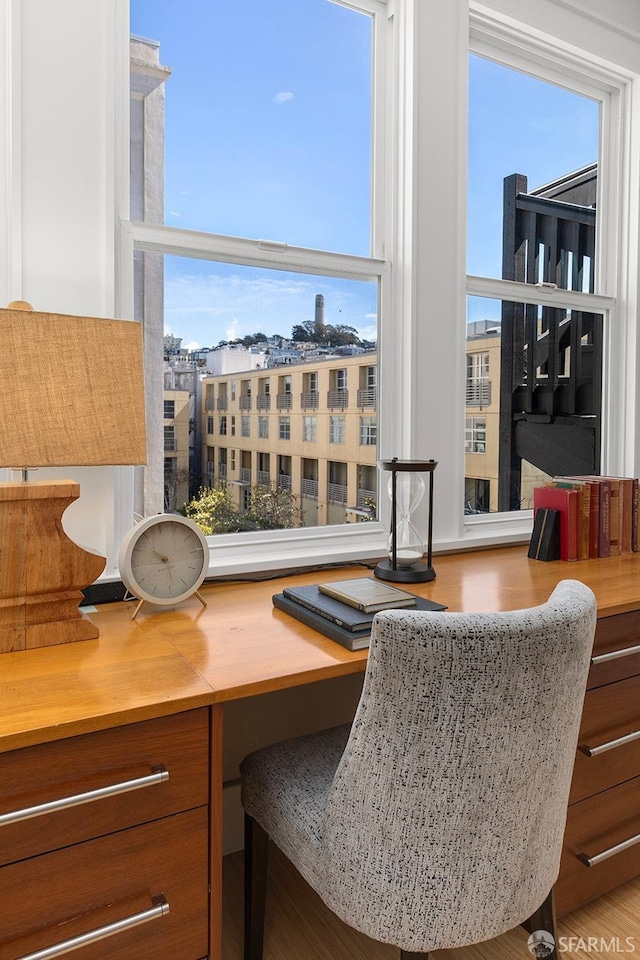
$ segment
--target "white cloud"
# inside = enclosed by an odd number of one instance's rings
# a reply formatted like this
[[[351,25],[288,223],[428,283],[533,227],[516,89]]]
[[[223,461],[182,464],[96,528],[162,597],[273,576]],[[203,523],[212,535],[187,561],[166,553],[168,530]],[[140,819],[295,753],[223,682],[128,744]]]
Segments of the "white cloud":
[[[197,341],[191,341],[184,345],[183,345],[185,349],[190,350],[198,350],[202,347],[201,346]]]
[[[169,216],[178,218],[182,216],[181,215],[179,212],[175,211],[169,211]]]
[[[272,102],[276,104],[281,104],[290,101],[294,99],[294,94],[289,91],[280,91],[273,97]]]
[[[367,313],[365,314],[364,315],[364,319],[376,320],[377,322],[377,314],[375,313]]]

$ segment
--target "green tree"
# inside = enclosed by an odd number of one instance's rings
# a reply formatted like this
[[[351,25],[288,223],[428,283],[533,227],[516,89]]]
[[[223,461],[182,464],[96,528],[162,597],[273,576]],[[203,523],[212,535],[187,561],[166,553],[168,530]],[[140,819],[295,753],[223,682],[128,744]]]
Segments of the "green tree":
[[[243,529],[241,517],[233,507],[228,489],[224,487],[200,488],[197,496],[186,505],[185,509],[186,515],[198,525],[205,535],[233,532]]]
[[[302,526],[302,512],[297,497],[288,489],[279,487],[276,483],[253,485],[251,492],[250,507],[245,517],[250,526],[260,529],[288,529]]]

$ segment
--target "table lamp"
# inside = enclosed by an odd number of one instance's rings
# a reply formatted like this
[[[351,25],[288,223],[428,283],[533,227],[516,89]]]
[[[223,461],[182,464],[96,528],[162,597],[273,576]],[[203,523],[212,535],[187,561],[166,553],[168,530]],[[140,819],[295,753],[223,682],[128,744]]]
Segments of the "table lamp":
[[[22,470],[22,481],[0,483],[0,654],[98,637],[98,629],[78,608],[83,598],[82,589],[94,581],[104,569],[106,559],[75,544],[63,530],[62,513],[80,494],[79,483],[71,480],[30,481],[27,469],[38,467],[129,465],[146,463],[146,442],[141,324],[136,322],[35,312],[26,302],[19,301],[0,311],[0,327],[5,358],[0,376],[0,419],[3,435],[0,451],[0,466]]]
[[[423,461],[393,459],[388,461],[379,461],[379,467],[391,473],[388,484],[388,490],[391,501],[391,515],[388,559],[382,560],[374,569],[375,576],[384,580],[407,583],[432,581],[436,575],[432,565],[433,489],[433,477],[437,462],[433,460]],[[426,488],[421,473],[429,473],[427,529],[426,535],[420,532],[415,519],[417,511],[424,498]]]

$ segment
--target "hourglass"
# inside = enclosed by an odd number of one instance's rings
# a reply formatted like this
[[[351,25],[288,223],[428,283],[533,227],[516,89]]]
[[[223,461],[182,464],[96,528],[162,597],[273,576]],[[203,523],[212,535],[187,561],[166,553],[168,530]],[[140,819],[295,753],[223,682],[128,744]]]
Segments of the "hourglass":
[[[379,468],[392,472],[388,484],[388,490],[391,501],[391,521],[389,543],[389,557],[378,564],[373,572],[380,579],[401,582],[424,582],[436,579],[432,564],[433,473],[437,465],[436,461],[407,461],[394,458],[389,461],[379,461]],[[422,473],[429,473],[428,511],[427,534],[426,539],[418,530],[416,515],[425,495],[425,484]]]

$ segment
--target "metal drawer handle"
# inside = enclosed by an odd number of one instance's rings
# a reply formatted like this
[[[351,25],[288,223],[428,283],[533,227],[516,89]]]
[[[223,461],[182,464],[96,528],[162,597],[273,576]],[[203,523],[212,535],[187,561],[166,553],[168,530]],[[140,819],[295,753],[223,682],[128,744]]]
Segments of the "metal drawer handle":
[[[612,660],[640,653],[640,645],[629,647],[603,654],[597,655],[591,658],[591,665],[597,665]]]
[[[57,944],[29,954],[18,959],[20,960],[51,960],[69,953],[84,946],[91,944],[155,919],[158,919],[169,913],[170,907],[164,895],[158,895],[152,899],[154,906],[130,916],[95,929],[84,934],[68,939]]]
[[[613,740],[597,746],[590,746],[587,744],[579,744],[578,749],[589,757],[593,757],[613,749],[640,739],[640,731],[635,731]]]
[[[630,848],[636,844],[640,843],[640,833],[602,852],[591,857],[584,853],[577,854],[577,858],[588,867],[592,867],[613,856]]]
[[[163,765],[152,767],[153,773],[135,779],[115,784],[30,807],[25,808],[0,815],[0,826],[16,823],[46,814],[63,810],[82,804],[161,783],[169,779],[169,772]]]

